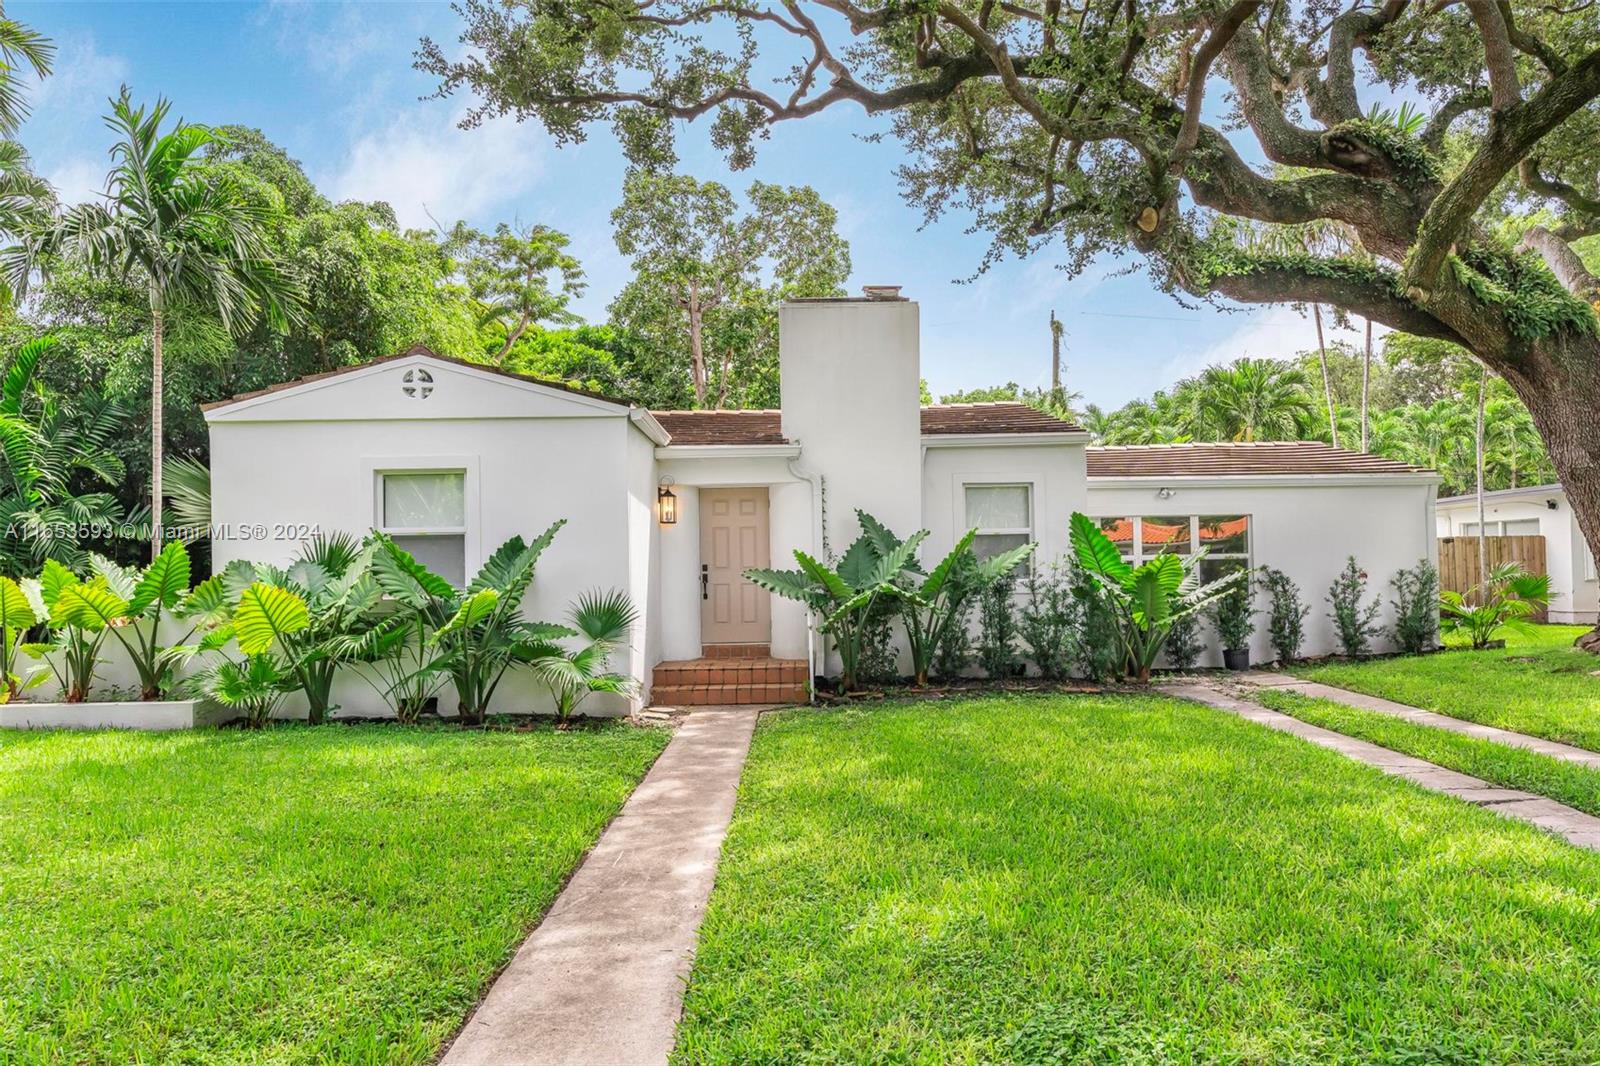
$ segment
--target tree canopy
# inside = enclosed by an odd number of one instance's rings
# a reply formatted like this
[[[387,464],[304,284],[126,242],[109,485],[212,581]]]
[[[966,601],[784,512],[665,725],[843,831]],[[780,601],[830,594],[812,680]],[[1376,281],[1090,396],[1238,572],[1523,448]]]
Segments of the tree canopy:
[[[1600,404],[1599,286],[1570,242],[1600,231],[1600,5],[1515,2],[1453,4],[1301,2],[1061,4],[1060,0],[786,0],[780,5],[702,0],[533,0],[515,5],[463,0],[463,58],[425,40],[418,64],[438,77],[441,94],[468,88],[479,98],[468,123],[503,112],[538,121],[560,141],[582,140],[596,123],[608,121],[636,165],[660,169],[674,164],[675,121],[709,117],[711,139],[736,167],[748,165],[770,128],[848,104],[886,115],[910,156],[900,171],[906,195],[933,215],[959,205],[993,236],[991,255],[1030,254],[1055,241],[1070,269],[1106,252],[1135,251],[1160,287],[1197,297],[1333,305],[1420,337],[1455,342],[1495,369],[1528,406],[1592,543],[1600,545],[1600,441],[1592,416]],[[1340,226],[1350,237],[1348,251],[1272,250],[1261,231],[1316,223]],[[1428,101],[1427,121],[1392,106],[1397,99]]]

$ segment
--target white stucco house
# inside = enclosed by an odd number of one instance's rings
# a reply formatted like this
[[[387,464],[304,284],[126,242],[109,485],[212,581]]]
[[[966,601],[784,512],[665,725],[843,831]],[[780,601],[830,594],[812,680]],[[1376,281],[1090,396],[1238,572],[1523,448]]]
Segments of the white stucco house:
[[[1083,430],[1018,403],[919,406],[919,307],[890,287],[872,287],[864,297],[791,302],[780,310],[781,411],[660,412],[412,349],[404,354],[242,395],[208,407],[213,491],[213,566],[238,558],[285,561],[309,531],[385,529],[437,571],[460,581],[508,536],[533,536],[559,518],[568,522],[542,560],[525,610],[531,617],[559,619],[579,593],[597,587],[627,589],[643,618],[621,665],[642,682],[642,700],[666,703],[791,700],[803,695],[805,678],[829,671],[826,650],[799,604],[771,598],[741,578],[746,566],[792,566],[792,553],[841,551],[857,535],[856,508],[865,509],[903,535],[926,527],[925,558],[940,558],[969,526],[978,528],[980,551],[1036,540],[1038,566],[1065,555],[1074,510],[1102,517],[1132,556],[1208,545],[1216,558],[1282,567],[1299,582],[1310,605],[1308,655],[1334,650],[1322,595],[1348,554],[1359,556],[1380,595],[1390,574],[1434,554],[1435,475],[1409,466],[1314,444],[1202,445],[1093,448]],[[336,693],[347,713],[377,713],[377,698],[356,681]],[[503,688],[505,705],[537,699],[530,688]],[[1256,638],[1256,657],[1270,658],[1265,631]]]
[[[1540,536],[1544,537],[1546,568],[1551,580],[1551,598],[1548,621],[1559,623],[1594,624],[1600,620],[1600,582],[1597,578],[1594,556],[1577,523],[1577,519],[1560,484],[1552,484],[1485,492],[1484,525],[1487,536]],[[1439,537],[1477,536],[1479,518],[1476,494],[1440,499],[1436,506],[1437,533]]]

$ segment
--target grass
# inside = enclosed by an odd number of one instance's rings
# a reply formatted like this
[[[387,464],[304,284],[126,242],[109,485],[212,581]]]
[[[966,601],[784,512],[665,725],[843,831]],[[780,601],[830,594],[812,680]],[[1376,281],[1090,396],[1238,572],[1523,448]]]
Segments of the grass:
[[[1600,770],[1492,741],[1463,735],[1328,700],[1282,690],[1260,689],[1252,694],[1260,703],[1312,724],[1355,737],[1480,778],[1498,787],[1518,789],[1545,796],[1600,817]]]
[[[1428,709],[1450,716],[1600,751],[1600,675],[1600,657],[1574,649],[1571,642],[1590,626],[1532,626],[1527,634],[1508,633],[1506,649],[1478,651],[1451,651],[1434,655],[1306,666],[1292,670],[1298,676]]]
[[[998,699],[768,715],[759,728],[700,940],[675,1058],[681,1063],[868,1062],[1591,1062],[1600,1057],[1597,909],[1600,905],[1600,856],[1221,712],[1160,697]]]
[[[455,728],[332,727],[160,734],[7,733],[0,736],[0,1062],[421,1063],[452,1033],[667,741],[663,732],[618,727],[586,732],[468,733]]]

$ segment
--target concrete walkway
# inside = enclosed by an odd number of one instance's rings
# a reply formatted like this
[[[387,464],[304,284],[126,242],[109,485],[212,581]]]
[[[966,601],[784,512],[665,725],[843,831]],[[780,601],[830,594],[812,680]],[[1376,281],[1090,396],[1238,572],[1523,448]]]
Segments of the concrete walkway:
[[[534,932],[528,938],[444,1056],[443,1066],[535,1066],[539,1064],[655,1064],[667,1062],[681,1008],[682,994],[759,708],[707,708],[692,712]]]
[[[1468,721],[1369,695],[1276,673],[1251,673],[1239,679],[1242,684],[1260,687],[1281,689],[1399,718],[1419,724],[1529,750],[1563,761],[1600,768],[1600,753],[1504,729]]]
[[[1496,788],[1481,779],[1317,726],[1231,694],[1223,685],[1191,682],[1161,686],[1164,692],[1229,711],[1247,719],[1296,736],[1427,788],[1539,827],[1556,834],[1579,847],[1600,851],[1600,819],[1545,797],[1519,790]]]

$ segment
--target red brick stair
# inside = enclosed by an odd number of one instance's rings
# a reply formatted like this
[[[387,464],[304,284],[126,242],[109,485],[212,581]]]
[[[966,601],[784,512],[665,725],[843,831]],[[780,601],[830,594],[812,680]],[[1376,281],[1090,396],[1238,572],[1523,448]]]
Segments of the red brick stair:
[[[710,706],[748,704],[783,704],[804,702],[808,699],[807,664],[804,660],[775,659],[768,655],[736,658],[710,654],[699,659],[661,662],[654,668],[651,703],[658,706]]]

